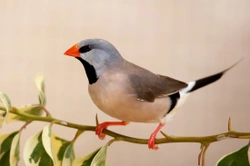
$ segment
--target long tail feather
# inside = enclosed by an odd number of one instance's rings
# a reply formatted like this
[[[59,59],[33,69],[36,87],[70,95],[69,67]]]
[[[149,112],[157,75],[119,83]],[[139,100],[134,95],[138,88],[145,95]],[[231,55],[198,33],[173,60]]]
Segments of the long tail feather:
[[[211,75],[204,78],[199,79],[195,81],[190,82],[188,83],[188,87],[184,88],[184,89],[180,91],[183,93],[188,93],[192,92],[196,90],[212,83],[218,80],[229,70],[238,64],[243,58],[242,58],[234,64],[228,68],[216,74]]]

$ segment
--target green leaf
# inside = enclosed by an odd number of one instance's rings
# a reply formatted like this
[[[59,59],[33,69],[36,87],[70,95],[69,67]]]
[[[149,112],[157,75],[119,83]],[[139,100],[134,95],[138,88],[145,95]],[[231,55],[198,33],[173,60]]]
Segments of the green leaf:
[[[5,107],[7,112],[9,112],[9,111],[11,108],[11,102],[9,98],[5,93],[1,92],[0,93],[0,100],[3,104]]]
[[[0,115],[0,128],[2,128],[2,125],[5,119],[6,112],[1,112]],[[9,115],[9,114],[8,113],[8,115]]]
[[[17,166],[17,164],[19,160],[19,147],[20,135],[19,131],[16,131],[16,132],[5,134],[1,134],[0,137],[0,165],[9,166]]]
[[[91,153],[83,158],[81,158],[75,159],[74,164],[72,165],[77,166],[90,166],[93,160],[96,155],[100,150],[102,148],[100,148],[96,150]]]
[[[34,115],[41,116],[43,112],[41,105],[45,106],[46,102],[45,90],[44,77],[42,74],[37,74],[35,78],[35,84],[39,92],[39,103],[41,104],[36,104],[24,105],[17,109],[20,111]],[[6,122],[8,123],[19,120],[20,121],[27,121],[29,120],[25,118],[15,114],[11,114],[11,112],[7,117]],[[5,99],[4,101],[9,101],[7,95],[6,96],[3,92],[2,94],[4,100]],[[0,116],[0,125],[1,127],[1,123],[2,119],[0,114]],[[9,109],[11,108],[10,101],[9,103]],[[1,98],[1,91],[0,93],[0,100]],[[8,103],[9,102],[5,102],[3,103]],[[3,104],[5,105],[7,104]]]
[[[239,150],[232,153],[228,154],[224,156],[217,162],[216,166],[249,166],[248,154],[249,144],[245,146]]]
[[[33,105],[24,105],[17,109],[20,111],[34,115],[41,116],[43,112],[43,110],[42,110],[40,105],[36,104],[31,104]],[[8,123],[13,122],[18,120],[21,121],[27,121],[29,120],[21,116],[15,114],[9,113],[7,117],[6,118],[6,123]]]
[[[1,101],[6,109],[6,112],[0,113],[0,128],[1,128],[6,116],[7,116],[11,108],[11,102],[9,98],[5,93],[1,92],[0,93],[0,103]]]
[[[75,144],[72,142],[67,146],[67,148],[65,150],[62,161],[62,166],[72,166],[72,164],[75,158],[74,149],[73,145]]]
[[[68,141],[63,139],[59,137],[54,134],[51,135],[52,149],[53,153],[55,157],[54,158],[56,162],[57,165],[64,166],[71,166],[75,158],[74,147],[73,149],[74,142]]]
[[[38,165],[42,166],[44,165],[48,166],[52,165],[63,166],[68,166],[72,165],[73,161],[75,158],[73,146],[74,142],[68,141],[61,138],[52,133],[51,132],[51,125],[49,125],[44,127],[43,131],[42,131],[38,133],[27,141],[24,148],[24,158],[26,166],[34,165]],[[48,163],[43,161],[48,161]]]
[[[37,104],[32,104],[30,105],[24,105],[19,108],[19,110],[29,114],[40,116],[42,115],[43,111],[41,108],[41,106]]]
[[[53,161],[55,163],[53,154],[52,150],[51,137],[51,129],[52,125],[47,125],[49,126],[45,126],[43,129],[42,134],[42,143],[44,148],[46,152]]]
[[[39,92],[39,101],[41,105],[46,105],[46,101],[45,90],[44,75],[42,74],[37,74],[35,77],[35,84]]]
[[[46,150],[49,150],[47,149],[45,149],[43,141],[45,140],[46,143],[48,137],[44,136],[45,138],[44,137],[43,139],[43,135],[49,135],[49,130],[46,129],[42,131],[29,138],[26,142],[24,148],[24,152],[23,156],[24,160],[26,166],[44,166],[44,165],[48,166],[52,166],[55,164],[53,160]],[[46,146],[46,148],[50,147],[48,146]]]
[[[13,166],[17,166],[18,162],[20,159],[19,155],[20,153],[20,132],[18,132],[13,139],[10,152],[10,165]]]
[[[75,159],[73,165],[76,166],[105,166],[107,150],[108,145],[106,145],[96,150],[90,154],[86,156],[83,158]]]

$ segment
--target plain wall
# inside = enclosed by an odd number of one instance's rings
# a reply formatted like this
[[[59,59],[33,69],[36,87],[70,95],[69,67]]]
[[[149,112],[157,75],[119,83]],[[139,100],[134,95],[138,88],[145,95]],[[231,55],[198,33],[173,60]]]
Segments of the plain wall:
[[[144,1],[122,0],[93,1],[81,0],[57,0],[53,1],[15,0],[0,0],[0,90],[8,94],[14,107],[24,104],[37,103],[37,91],[32,80],[37,72],[44,73],[46,80],[47,108],[54,117],[85,125],[95,125],[95,114],[98,113],[100,122],[114,119],[99,111],[90,99],[87,89],[88,82],[81,64],[73,58],[62,55],[69,47],[83,39],[92,38],[103,38],[114,44],[125,59],[151,70],[156,73],[170,76],[183,81],[191,81],[223,70],[231,65],[244,56],[244,60],[229,72],[219,81],[192,94],[171,122],[161,130],[170,135],[189,136],[199,136],[216,134],[227,131],[227,120],[231,116],[233,129],[239,131],[250,131],[249,125],[250,107],[250,58],[250,0],[190,0],[186,1],[170,0],[148,0]],[[156,151],[148,150],[147,145],[140,145],[123,142],[116,142],[108,148],[107,166],[143,165],[148,166],[155,165],[159,166],[168,165],[172,166],[197,165],[197,159],[200,149],[200,144],[183,143],[159,145],[160,149]],[[226,140],[211,145],[207,152],[207,165],[214,165],[219,158],[228,153],[238,149],[247,144],[248,140]],[[103,141],[98,139],[93,132],[85,132],[77,141],[75,147],[77,157],[82,157],[108,142],[112,138],[108,137]],[[125,127],[112,127],[111,130],[134,137],[147,138],[158,124],[132,123]],[[47,123],[33,122],[22,134],[22,148],[25,140],[42,128]],[[54,125],[53,131],[60,136],[71,140],[74,136],[75,130]],[[13,131],[21,127],[21,123],[13,123],[3,126],[1,133]],[[22,160],[18,165],[24,165]]]

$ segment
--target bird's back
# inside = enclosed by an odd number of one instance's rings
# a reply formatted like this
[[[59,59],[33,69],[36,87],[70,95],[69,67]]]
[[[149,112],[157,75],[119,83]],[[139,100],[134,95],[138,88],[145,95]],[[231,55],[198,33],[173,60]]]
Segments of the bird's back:
[[[127,73],[129,83],[132,88],[138,99],[144,100],[149,102],[153,102],[156,98],[165,97],[177,92],[186,87],[187,87],[187,84],[169,77],[155,74],[147,70],[129,62],[125,62],[125,66],[123,68]],[[129,70],[125,69],[129,68]]]

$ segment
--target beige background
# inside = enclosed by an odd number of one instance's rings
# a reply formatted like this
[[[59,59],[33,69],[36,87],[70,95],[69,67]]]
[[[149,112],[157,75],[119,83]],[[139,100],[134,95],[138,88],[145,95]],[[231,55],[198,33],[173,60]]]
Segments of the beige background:
[[[83,68],[77,60],[63,55],[64,51],[80,40],[88,38],[103,38],[113,43],[125,58],[154,72],[170,76],[185,81],[190,81],[223,70],[245,55],[245,59],[218,82],[194,93],[171,122],[167,124],[163,131],[171,135],[196,136],[216,134],[227,130],[227,120],[231,116],[234,130],[243,131],[250,131],[249,125],[250,107],[250,58],[250,0],[190,0],[186,1],[170,0],[150,0],[146,1],[120,0],[107,1],[67,0],[44,1],[24,0],[0,0],[0,90],[8,94],[14,106],[37,102],[37,92],[33,82],[34,75],[38,72],[44,73],[46,77],[46,90],[48,101],[47,108],[55,117],[82,124],[95,125],[95,114],[98,113],[100,121],[114,120],[97,109],[90,99],[87,90],[87,81]],[[108,166],[143,165],[168,165],[173,166],[190,165],[197,165],[197,161],[200,145],[186,143],[161,145],[158,151],[147,150],[147,146],[122,142],[118,142],[109,147],[107,163]],[[246,144],[248,140],[227,140],[212,144],[207,153],[207,166],[214,165],[219,158],[225,154],[237,149]],[[101,142],[91,131],[82,135],[78,140],[75,147],[77,157],[83,156],[109,141],[109,137]],[[148,138],[150,134],[158,124],[142,124],[132,123],[126,127],[113,127],[112,130],[135,137]],[[22,143],[46,124],[38,122],[33,122],[22,135]],[[72,140],[75,130],[54,126],[54,130],[58,135]],[[5,125],[1,132],[9,132],[20,127],[20,123]],[[23,165],[22,160],[19,165]]]

